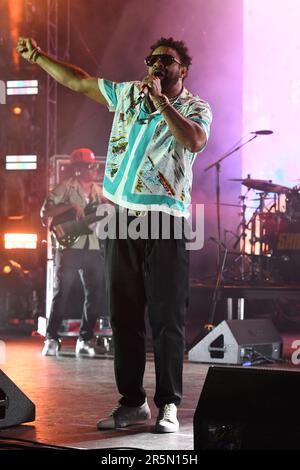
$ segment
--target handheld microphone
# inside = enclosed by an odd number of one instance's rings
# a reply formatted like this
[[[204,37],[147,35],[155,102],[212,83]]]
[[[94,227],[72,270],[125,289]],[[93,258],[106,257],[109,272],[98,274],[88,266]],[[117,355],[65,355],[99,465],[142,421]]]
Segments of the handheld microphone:
[[[250,132],[250,134],[263,135],[268,135],[273,134],[273,131],[271,130],[260,130],[256,131]]]
[[[137,98],[134,103],[134,106],[136,106],[148,96],[149,92],[149,86],[147,85],[145,85],[141,90],[139,93]],[[161,79],[162,78],[163,78],[165,74],[163,70],[158,69],[153,72],[153,75]]]

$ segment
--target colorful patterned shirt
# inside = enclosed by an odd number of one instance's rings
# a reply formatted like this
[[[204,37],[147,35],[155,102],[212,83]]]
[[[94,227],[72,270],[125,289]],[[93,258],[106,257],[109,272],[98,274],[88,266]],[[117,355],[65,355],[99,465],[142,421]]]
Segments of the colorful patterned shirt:
[[[123,207],[137,211],[159,210],[177,216],[189,216],[188,209],[191,201],[192,169],[196,154],[191,152],[175,139],[161,114],[157,111],[150,113],[144,101],[134,106],[140,90],[140,82],[130,82],[118,83],[98,78],[99,89],[108,103],[109,110],[115,113],[109,142],[103,187],[103,194],[106,198]],[[208,140],[212,115],[209,104],[198,97],[191,94],[185,87],[182,92],[172,104],[181,115],[200,124],[204,130]]]

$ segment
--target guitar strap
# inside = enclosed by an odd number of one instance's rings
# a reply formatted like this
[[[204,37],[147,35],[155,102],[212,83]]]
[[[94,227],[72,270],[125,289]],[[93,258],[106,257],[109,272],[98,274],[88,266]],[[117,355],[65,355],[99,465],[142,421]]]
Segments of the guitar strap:
[[[92,192],[87,199],[87,205],[93,204],[97,203],[98,204],[102,201],[100,201],[98,193],[95,190],[94,195]],[[88,250],[89,248],[89,235],[86,235],[86,238],[85,243],[83,249]],[[100,239],[99,242],[99,249],[100,247]]]
[[[89,235],[86,235],[86,238],[85,243],[83,247],[84,250],[88,250],[89,248]],[[94,202],[92,194],[90,194],[86,199],[87,205],[92,204]]]
[[[86,238],[85,243],[83,247],[84,250],[88,250],[89,248],[89,235],[86,235]]]

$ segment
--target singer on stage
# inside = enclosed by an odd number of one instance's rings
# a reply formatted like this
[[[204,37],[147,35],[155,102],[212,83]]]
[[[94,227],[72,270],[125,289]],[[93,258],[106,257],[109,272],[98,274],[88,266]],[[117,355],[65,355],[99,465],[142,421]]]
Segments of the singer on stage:
[[[159,410],[155,428],[156,432],[178,432],[177,407],[182,399],[182,373],[185,343],[184,334],[184,321],[188,298],[189,270],[189,255],[184,237],[177,239],[174,235],[175,225],[181,223],[189,215],[188,208],[191,201],[192,167],[197,153],[204,149],[208,139],[212,115],[208,103],[197,96],[193,96],[183,85],[191,63],[191,58],[184,42],[162,38],[150,47],[150,52],[144,61],[147,67],[146,78],[142,81],[116,83],[102,78],[93,78],[77,67],[55,60],[42,51],[32,39],[19,38],[17,50],[26,60],[39,66],[60,83],[73,90],[86,95],[114,112],[114,119],[109,143],[103,188],[103,195],[115,204],[117,210],[127,212],[129,222],[144,217],[151,219],[151,212],[158,212],[161,220],[166,214],[171,222],[170,238],[165,240],[159,232],[158,238],[139,239],[106,239],[106,277],[108,300],[114,338],[116,383],[121,397],[117,406],[108,417],[102,419],[97,423],[98,429],[113,429],[145,422],[151,417],[143,382],[146,357],[144,316],[146,305],[152,331],[156,379],[154,402]]]

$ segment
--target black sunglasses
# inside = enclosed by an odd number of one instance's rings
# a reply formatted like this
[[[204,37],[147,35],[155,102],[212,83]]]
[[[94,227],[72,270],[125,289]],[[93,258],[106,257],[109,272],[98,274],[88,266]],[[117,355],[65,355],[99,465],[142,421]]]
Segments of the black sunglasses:
[[[94,169],[98,169],[99,168],[99,164],[95,163],[89,163],[81,162],[76,165],[75,166],[85,169],[90,170]]]
[[[154,55],[151,55],[147,57],[146,57],[144,61],[146,65],[151,67],[155,64],[158,59],[161,61],[164,66],[168,66],[172,64],[174,62],[179,63],[177,64],[182,65],[176,58],[171,55],[167,54],[158,54]]]
[[[87,165],[87,168],[90,169],[98,169],[99,165],[95,163],[91,163]]]

